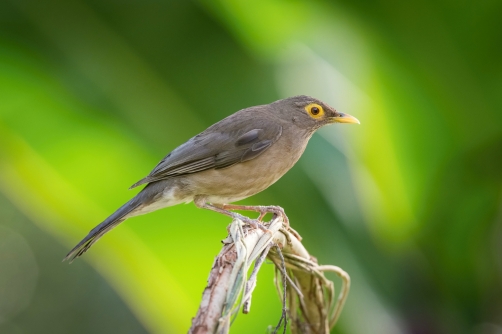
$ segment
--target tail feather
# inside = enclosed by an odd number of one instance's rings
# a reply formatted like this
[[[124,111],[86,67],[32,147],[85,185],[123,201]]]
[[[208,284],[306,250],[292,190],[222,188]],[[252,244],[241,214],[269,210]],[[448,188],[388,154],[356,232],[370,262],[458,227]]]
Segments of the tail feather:
[[[75,246],[67,255],[63,260],[64,261],[69,260],[71,264],[71,262],[84,253],[97,241],[106,233],[115,227],[126,219],[126,216],[139,206],[140,202],[133,199],[126,203],[100,224],[91,230],[88,235]]]
[[[146,177],[142,179],[137,182],[128,188],[131,189],[132,189],[146,183],[149,183],[151,180]]]

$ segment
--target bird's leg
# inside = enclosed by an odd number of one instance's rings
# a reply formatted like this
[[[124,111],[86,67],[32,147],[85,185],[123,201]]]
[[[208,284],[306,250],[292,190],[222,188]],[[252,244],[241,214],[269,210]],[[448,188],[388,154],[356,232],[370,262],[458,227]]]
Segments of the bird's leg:
[[[289,229],[289,220],[285,213],[284,209],[278,206],[251,206],[243,205],[225,204],[221,204],[223,205],[218,205],[221,209],[226,210],[236,210],[251,211],[260,213],[258,220],[260,220],[268,213],[272,213],[283,218],[284,223]]]
[[[265,212],[261,213],[260,213],[259,217],[257,219],[258,221],[262,221],[262,220],[267,213]]]
[[[194,199],[194,204],[199,208],[206,209],[220,213],[230,217],[234,219],[238,219],[250,225],[255,228],[259,228],[265,231],[269,231],[264,225],[257,221],[250,218],[234,212],[229,211],[222,207],[224,205],[214,205],[206,202],[205,197],[196,196]]]

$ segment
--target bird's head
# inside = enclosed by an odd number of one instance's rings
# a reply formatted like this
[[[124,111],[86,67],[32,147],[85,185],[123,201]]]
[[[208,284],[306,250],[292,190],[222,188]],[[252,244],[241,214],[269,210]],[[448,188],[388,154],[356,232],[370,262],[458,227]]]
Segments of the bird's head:
[[[360,124],[359,120],[352,116],[344,113],[339,112],[327,104],[317,99],[307,96],[302,95],[292,97],[274,102],[274,104],[278,104],[273,108],[280,112],[280,117],[288,121],[292,121],[297,126],[306,130],[314,131],[325,125],[336,123],[351,123]]]

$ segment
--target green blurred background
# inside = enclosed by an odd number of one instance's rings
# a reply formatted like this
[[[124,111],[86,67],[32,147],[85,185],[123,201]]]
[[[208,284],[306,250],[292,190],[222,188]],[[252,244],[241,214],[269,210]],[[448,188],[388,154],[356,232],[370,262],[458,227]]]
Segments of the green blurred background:
[[[4,0],[0,2],[0,333],[184,333],[190,326],[214,258],[226,233],[228,218],[187,205],[170,208],[126,221],[70,266],[59,261],[91,229],[137,192],[126,188],[147,174],[165,154],[208,126],[239,109],[298,94],[309,94],[361,119],[361,126],[338,125],[322,129],[314,136],[299,163],[273,187],[243,202],[251,204],[272,204],[284,207],[294,228],[304,237],[304,245],[323,264],[336,264],[351,274],[353,289],[334,333],[502,333],[502,1],[379,1],[221,0],[217,1],[127,0]],[[262,268],[250,315],[240,315],[233,326],[233,333],[263,333],[280,318],[280,304],[272,283],[273,266]]]

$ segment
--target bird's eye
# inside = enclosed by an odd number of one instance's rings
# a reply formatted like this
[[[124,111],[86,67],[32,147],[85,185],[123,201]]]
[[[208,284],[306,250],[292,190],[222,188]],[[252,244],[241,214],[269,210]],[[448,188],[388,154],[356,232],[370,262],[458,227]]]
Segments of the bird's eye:
[[[305,109],[309,115],[310,116],[315,119],[319,119],[320,118],[324,115],[324,112],[323,107],[317,104],[313,103],[306,106]]]

